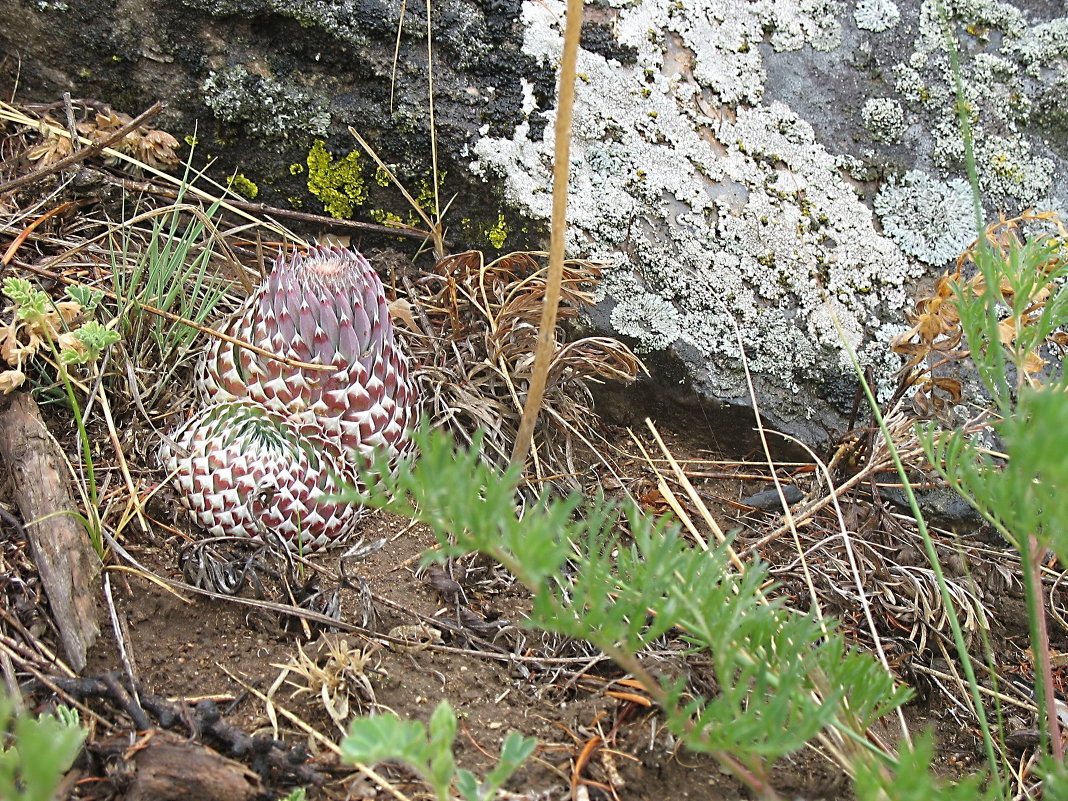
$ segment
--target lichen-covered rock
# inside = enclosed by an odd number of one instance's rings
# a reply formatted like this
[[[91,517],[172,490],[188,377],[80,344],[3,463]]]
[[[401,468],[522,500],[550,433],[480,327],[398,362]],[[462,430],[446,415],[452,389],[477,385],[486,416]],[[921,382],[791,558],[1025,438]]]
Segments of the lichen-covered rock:
[[[902,312],[923,277],[940,273],[977,234],[944,36],[933,2],[864,0],[851,7],[840,3],[636,0],[601,10],[634,57],[626,62],[585,50],[580,53],[573,147],[570,248],[575,253],[611,261],[596,319],[650,351],[670,348],[690,365],[689,381],[710,395],[745,403],[748,391],[740,368],[741,342],[758,381],[763,411],[774,422],[813,441],[840,422],[841,394],[827,391],[851,373],[842,340],[859,349],[888,392],[895,363],[886,343],[902,329]],[[962,40],[963,77],[979,159],[979,187],[989,212],[1061,202],[1065,164],[1056,148],[1033,133],[1046,123],[1030,113],[1051,83],[1068,68],[1065,19],[1043,21],[1021,4],[959,0],[947,3]],[[474,169],[508,188],[510,199],[538,219],[549,217],[552,139],[520,128],[510,137],[486,137],[475,146]],[[548,0],[524,8],[525,53],[547,65],[559,59],[564,3]]]
[[[886,382],[895,364],[885,345],[898,332],[917,285],[941,271],[973,229],[956,99],[939,7],[947,9],[959,42],[965,106],[975,136],[979,186],[988,216],[1033,205],[1063,207],[1068,189],[1068,15],[1048,0],[601,0],[588,6],[580,56],[573,153],[570,252],[610,262],[593,322],[654,351],[667,350],[688,364],[687,383],[712,397],[747,403],[735,320],[769,419],[813,442],[843,422],[838,412],[849,373],[840,338],[846,336]],[[364,219],[407,217],[402,200],[377,182],[374,168],[344,130],[349,123],[361,130],[417,194],[432,195],[428,120],[425,6],[372,0],[181,0],[173,4],[42,3],[0,0],[0,43],[20,56],[20,96],[53,101],[65,89],[134,111],[160,96],[171,103],[169,127],[196,136],[229,175],[239,171],[260,189],[257,200]],[[562,0],[443,0],[432,5],[437,138],[452,238],[489,249],[540,246],[549,215],[556,77],[565,7]]]
[[[882,224],[883,230],[909,255],[933,267],[941,267],[957,257],[976,236],[974,217],[973,192],[965,180],[959,178],[949,182],[938,180],[921,171],[909,171],[900,179],[892,178],[885,182],[874,200],[874,208]]]
[[[897,5],[893,0],[858,0],[853,13],[854,20],[857,28],[879,33],[889,30],[900,22],[901,15]]]
[[[523,55],[518,0],[444,0],[433,7],[435,117],[438,125],[439,175],[432,177],[429,121],[426,5],[369,0],[177,0],[173,3],[0,1],[0,47],[16,56],[0,65],[5,86],[17,86],[20,101],[55,102],[66,90],[134,114],[161,98],[169,107],[154,123],[190,142],[198,142],[198,163],[211,156],[221,179],[239,172],[258,187],[257,201],[345,218],[407,220],[411,211],[395,188],[379,184],[374,162],[359,150],[346,126],[355,126],[415,194],[428,197],[436,179],[442,196],[465,198],[449,222],[451,235],[492,250],[522,243],[501,241],[500,230],[542,230],[521,220],[469,176],[464,148],[484,131],[505,136],[523,119],[524,79],[534,83],[543,102],[554,90],[552,71]]]
[[[905,119],[902,107],[897,101],[889,98],[871,98],[864,103],[861,112],[862,121],[872,137],[877,141],[891,143],[899,141],[905,129]]]

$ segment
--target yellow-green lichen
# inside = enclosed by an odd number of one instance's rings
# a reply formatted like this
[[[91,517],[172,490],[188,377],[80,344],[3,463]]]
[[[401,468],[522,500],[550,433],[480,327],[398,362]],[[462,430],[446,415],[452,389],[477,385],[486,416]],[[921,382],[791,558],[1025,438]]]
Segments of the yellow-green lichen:
[[[305,169],[304,165],[298,162],[290,165],[289,167],[289,171],[291,175],[295,175],[303,173]]]
[[[486,230],[485,233],[486,238],[490,245],[497,250],[502,249],[507,239],[509,229],[505,221],[503,213],[498,215],[498,220],[497,224]]]
[[[436,202],[434,187],[432,187],[429,178],[420,181],[419,185],[419,193],[415,199],[417,204],[427,213],[432,216],[436,213],[435,200]],[[439,171],[437,178],[438,189],[442,188],[446,175],[446,171]]]
[[[458,225],[465,241],[473,246],[487,244],[497,250],[501,250],[504,246],[507,239],[512,230],[507,224],[503,213],[499,213],[496,223],[487,227],[485,218],[481,220],[464,217],[459,220]],[[524,229],[523,233],[530,233]]]
[[[402,225],[406,223],[398,214],[382,209],[372,209],[369,213],[372,219],[383,225]]]
[[[259,191],[258,185],[239,172],[230,177],[228,183],[230,188],[241,195],[249,199],[253,199],[258,195]]]
[[[335,161],[335,156],[327,149],[324,140],[315,140],[307,158],[308,177],[307,184],[309,192],[317,197],[323,205],[324,209],[330,216],[341,219],[351,218],[355,207],[364,204],[367,199],[366,183],[362,173],[360,152],[352,151]]]
[[[197,137],[193,135],[186,135],[184,138],[184,142],[190,147],[195,147],[200,143]]]
[[[990,169],[995,176],[1019,183],[1023,182],[1024,176],[1024,171],[1018,162],[1010,158],[1009,154],[1003,153],[996,153],[990,160]]]
[[[416,213],[415,207],[409,207],[406,218],[397,213],[383,209],[372,209],[368,212],[371,217],[378,222],[387,225],[391,224],[413,226],[421,226],[424,220]],[[427,177],[417,183],[418,191],[412,199],[415,205],[427,215],[432,218],[436,215],[436,201],[434,189]],[[388,187],[394,183],[388,171],[381,166],[376,169],[373,179],[381,186]],[[438,185],[440,189],[446,173],[442,170],[438,176]]]

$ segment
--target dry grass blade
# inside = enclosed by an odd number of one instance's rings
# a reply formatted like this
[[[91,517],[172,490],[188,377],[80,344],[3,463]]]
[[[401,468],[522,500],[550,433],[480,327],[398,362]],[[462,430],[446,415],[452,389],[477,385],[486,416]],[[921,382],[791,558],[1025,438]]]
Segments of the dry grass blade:
[[[878,658],[888,672],[892,672],[879,631],[875,622],[870,601],[852,544],[853,534],[848,530],[842,510],[837,497],[833,492],[834,481],[826,465],[808,446],[795,438],[787,437],[807,452],[819,469],[826,485],[830,492],[842,543],[847,555],[849,566],[861,604],[862,609]],[[902,710],[898,707],[897,714],[904,741],[911,744],[911,736]],[[795,527],[793,531],[798,555],[807,576],[810,575]],[[810,584],[810,591],[815,599],[816,592],[815,587]]]
[[[389,167],[379,156],[376,150],[368,143],[362,137],[355,128],[349,126],[348,130],[361,146],[371,157],[379,168],[400,191],[413,210],[422,220],[429,230],[436,254],[439,259],[444,256],[444,236],[440,219],[436,208],[434,219],[426,212],[418,201],[412,197],[406,188]],[[435,171],[433,182],[435,189],[435,204],[437,201],[437,180]]]
[[[236,676],[222,665],[218,664],[218,668],[232,680],[248,692],[275,709],[284,717],[313,738],[320,744],[341,758],[341,749],[331,740],[301,718],[284,707],[274,703],[269,697]],[[399,801],[411,801],[411,799],[399,790],[387,779],[369,767],[360,763],[354,763],[354,767]]]
[[[565,257],[566,225],[573,111],[575,95],[576,68],[583,13],[583,0],[568,0],[557,99],[555,130],[549,273],[546,291],[542,299],[542,312],[538,328],[538,341],[526,400],[511,456],[511,463],[525,464],[531,446],[556,344],[555,329],[561,297]]]
[[[875,651],[885,668],[909,673],[909,666],[936,648],[950,628],[950,616],[955,614],[975,642],[990,623],[987,591],[977,587],[977,582],[995,592],[1013,579],[1014,572],[1003,564],[1003,554],[972,543],[941,544],[964,565],[971,565],[949,581],[952,609],[942,602],[933,572],[922,563],[915,530],[907,519],[899,521],[886,510],[875,487],[881,474],[891,468],[890,445],[876,431],[845,442],[828,465],[810,452],[817,476],[807,500],[793,506],[783,501],[780,515],[753,511],[739,540],[747,546],[743,555],[758,556],[770,563],[772,575],[782,583],[776,593],[785,596],[789,605],[839,617],[846,632]],[[691,483],[687,472],[661,443],[664,459],[655,463],[646,455],[656,474],[659,498],[675,513],[700,545],[703,530],[716,532],[701,494]],[[888,417],[890,435],[904,458],[922,468],[922,450],[916,437],[913,417],[905,412],[905,402],[898,397],[896,409]],[[778,469],[770,457],[763,470],[745,463],[734,463],[736,473],[764,479],[764,473]],[[765,519],[764,535],[753,526]],[[830,752],[849,748],[840,741]],[[909,734],[902,719],[902,731]]]

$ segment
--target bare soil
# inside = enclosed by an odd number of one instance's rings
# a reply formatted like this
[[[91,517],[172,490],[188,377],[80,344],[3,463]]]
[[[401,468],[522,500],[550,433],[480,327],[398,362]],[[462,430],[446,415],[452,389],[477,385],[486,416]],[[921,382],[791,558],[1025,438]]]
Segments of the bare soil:
[[[327,670],[331,703],[348,702],[348,713],[390,710],[407,719],[426,721],[441,698],[448,699],[461,719],[455,754],[460,765],[480,774],[492,768],[505,735],[513,730],[538,739],[537,753],[507,786],[522,798],[729,799],[750,797],[746,789],[706,757],[685,751],[674,741],[640,691],[619,683],[621,672],[582,643],[561,642],[523,626],[528,594],[478,555],[441,568],[420,569],[422,555],[436,544],[430,531],[381,512],[364,519],[358,538],[386,543],[358,561],[346,560],[344,586],[338,581],[339,553],[318,554],[294,574],[300,580],[316,579],[319,589],[337,589],[341,622],[364,628],[364,633],[324,634],[324,627],[262,609],[166,588],[135,571],[111,571],[112,596],[124,639],[125,662],[110,624],[92,651],[86,676],[133,674],[140,692],[165,698],[188,711],[205,698],[213,699],[229,725],[250,735],[278,739],[294,749],[288,758],[315,772],[315,778],[257,764],[247,753],[236,759],[259,770],[261,783],[248,797],[281,798],[296,785],[308,786],[310,799],[374,799],[391,797],[389,792],[338,758],[323,741],[339,742],[344,730],[327,714],[321,684],[292,672],[274,689],[284,666],[299,664],[303,654]],[[112,698],[86,700],[100,715],[74,796],[89,799],[137,798],[147,769],[134,758],[139,736]],[[927,654],[899,661],[902,679],[915,684],[919,697],[905,710],[912,731],[931,726],[937,733],[940,762],[951,775],[979,768],[981,761],[975,727],[944,691],[909,666],[920,663],[947,670],[945,662]],[[811,800],[852,798],[850,783],[843,770],[815,749],[807,749],[775,765],[771,783],[784,797]],[[153,516],[180,534],[129,537],[124,546],[139,563],[160,576],[182,582],[179,555],[194,536],[164,489],[149,508]],[[726,527],[744,526],[739,545],[768,529],[765,521],[730,502],[767,486],[747,479],[711,479],[698,483]],[[996,648],[1019,655],[1025,643],[1026,617],[1017,592],[1000,594],[993,633]],[[426,788],[402,767],[385,765],[378,770],[409,798],[425,797]],[[171,732],[228,753],[233,746],[180,721],[171,723]],[[263,594],[284,603],[288,592],[264,572]],[[671,658],[656,662],[656,669],[698,671],[700,667]],[[223,784],[197,788],[207,799],[231,797]],[[861,624],[857,610],[842,609],[847,631]],[[326,664],[330,642],[346,655],[342,663]],[[769,544],[764,550],[770,561],[793,546]],[[875,734],[892,743],[898,736],[895,722]],[[646,476],[644,500],[655,509],[657,496]],[[318,739],[286,717],[285,710],[319,733]],[[135,746],[116,756],[115,736]],[[618,430],[613,439],[624,450],[630,437]],[[302,593],[296,581],[290,583],[293,601]],[[255,599],[252,585],[238,594]],[[1020,715],[1014,721],[1021,730],[1029,723]],[[681,439],[671,438],[672,447],[686,449]],[[274,706],[277,730],[267,712]]]

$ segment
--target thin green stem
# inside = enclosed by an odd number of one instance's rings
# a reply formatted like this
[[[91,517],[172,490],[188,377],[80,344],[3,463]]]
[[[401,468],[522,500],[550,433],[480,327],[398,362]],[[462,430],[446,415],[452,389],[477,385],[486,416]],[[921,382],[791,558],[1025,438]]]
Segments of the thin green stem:
[[[971,121],[971,107],[965,96],[956,38],[952,29],[949,16],[941,0],[937,0],[938,17],[941,22],[953,79],[956,108],[962,139],[966,173],[972,190],[973,212],[977,236],[975,263],[984,276],[984,298],[987,302],[986,330],[992,339],[986,343],[993,361],[993,375],[981,375],[987,387],[1003,414],[1011,402],[1003,390],[1007,385],[1005,360],[997,339],[998,321],[994,302],[1000,293],[997,277],[991,267],[992,249],[984,238],[985,226],[980,194],[977,164],[975,157],[974,136]],[[969,341],[973,344],[982,340],[977,338]]]
[[[951,629],[956,650],[966,677],[973,707],[983,735],[984,747],[999,799],[1005,801],[1005,786],[1001,777],[993,737],[979,691],[979,686],[959,621],[954,611],[955,605],[933,542],[907,473],[870,385],[866,381],[857,356],[833,312],[829,309],[842,343],[845,348],[901,481],[902,489],[906,496],[939,590],[942,603],[949,612],[947,616]]]
[[[49,344],[67,395],[79,433],[79,439],[87,477],[86,484],[88,494],[86,514],[87,532],[96,553],[102,560],[105,555],[103,540],[100,529],[98,490],[89,437],[66,365],[61,361],[59,352],[53,340],[49,337]]]

